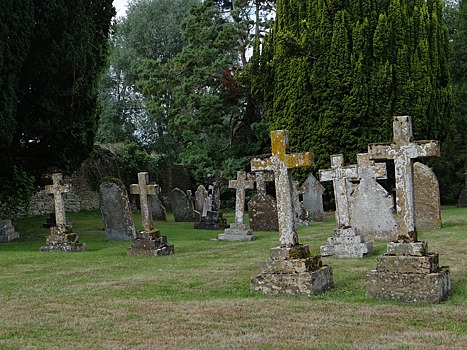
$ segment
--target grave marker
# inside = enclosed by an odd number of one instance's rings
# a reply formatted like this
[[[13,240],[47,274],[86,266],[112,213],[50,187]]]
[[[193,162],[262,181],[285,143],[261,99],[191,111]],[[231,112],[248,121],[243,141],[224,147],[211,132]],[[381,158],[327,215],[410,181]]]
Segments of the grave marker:
[[[436,229],[442,227],[440,197],[439,184],[436,176],[432,169],[420,162],[415,162],[413,166],[414,172],[414,199],[415,221],[415,225],[416,229]]]
[[[158,194],[156,185],[149,183],[149,174],[146,172],[139,172],[138,175],[138,184],[134,184],[130,185],[130,193],[139,195],[140,202],[140,206],[143,230],[150,232],[154,228],[153,223],[152,207],[151,200],[151,196]]]
[[[274,181],[274,176],[272,172],[267,172],[259,171],[255,173],[255,178],[257,193],[252,197],[248,203],[248,211],[250,228],[254,231],[279,231],[278,222],[277,208],[275,199],[266,192],[266,182]]]
[[[303,204],[308,213],[310,220],[318,222],[325,222],[326,218],[323,207],[323,201],[322,196],[325,190],[325,189],[317,179],[311,174],[310,174],[303,184],[302,186],[304,190],[303,197]]]

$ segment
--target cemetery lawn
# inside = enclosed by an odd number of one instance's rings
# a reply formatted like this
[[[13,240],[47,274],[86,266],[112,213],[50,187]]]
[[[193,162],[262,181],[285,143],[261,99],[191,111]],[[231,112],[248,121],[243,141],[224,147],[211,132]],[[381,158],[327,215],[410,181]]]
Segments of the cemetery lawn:
[[[210,241],[223,231],[193,230],[193,223],[175,223],[169,215],[169,221],[155,224],[175,247],[175,255],[159,257],[128,257],[126,251],[130,242],[106,242],[100,211],[67,214],[81,240],[87,244],[86,253],[45,253],[39,251],[48,233],[42,226],[46,216],[14,220],[13,224],[22,237],[18,240],[0,245],[0,349],[308,349],[465,349],[467,345],[467,208],[443,207],[443,229],[419,232],[419,239],[428,241],[429,250],[439,252],[441,265],[450,265],[453,294],[447,302],[438,305],[372,301],[365,298],[365,274],[376,267],[375,256],[385,252],[386,242],[376,242],[374,255],[361,259],[323,258],[324,263],[333,267],[335,288],[321,295],[312,297],[271,297],[249,291],[249,277],[260,273],[260,262],[269,258],[269,249],[278,245],[278,234],[274,232],[256,232],[258,240],[250,242],[230,242]],[[311,251],[316,254],[334,230],[334,219],[331,213],[326,223],[315,223],[298,229],[301,244],[310,244]],[[233,222],[233,214],[227,214],[228,222]],[[135,222],[142,222],[135,213]]]

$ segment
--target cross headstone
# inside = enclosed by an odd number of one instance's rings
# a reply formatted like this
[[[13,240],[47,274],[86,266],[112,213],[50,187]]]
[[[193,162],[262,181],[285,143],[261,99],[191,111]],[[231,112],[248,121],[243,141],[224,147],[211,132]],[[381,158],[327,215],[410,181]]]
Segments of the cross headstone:
[[[293,204],[291,183],[292,179],[290,169],[300,167],[312,166],[312,156],[310,152],[289,154],[287,152],[289,145],[287,130],[277,130],[271,132],[272,156],[266,160],[258,159],[251,160],[251,167],[252,171],[261,171],[268,170],[274,172],[279,226],[280,235],[279,238],[281,246],[290,247],[298,244],[298,236],[296,232],[294,216],[294,208]]]
[[[394,118],[393,125],[393,143],[386,143],[370,144],[367,149],[371,159],[394,160],[396,189],[396,200],[397,220],[398,240],[405,242],[417,242],[417,234],[415,224],[414,203],[413,163],[415,158],[426,157],[440,156],[440,145],[438,141],[431,140],[427,141],[413,141],[412,122],[410,116],[399,116]]]
[[[55,216],[56,222],[56,226],[62,225],[66,225],[65,212],[65,208],[63,196],[63,193],[66,193],[70,191],[70,184],[63,184],[63,177],[61,173],[53,173],[52,175],[53,185],[48,185],[45,187],[46,193],[53,194],[54,198]]]
[[[349,198],[350,196],[348,182],[349,179],[357,176],[357,170],[355,164],[344,168],[343,163],[344,163],[342,154],[335,155],[331,155],[331,169],[319,170],[320,181],[333,181],[333,185],[335,200],[336,210],[335,214],[336,218],[337,227],[349,227],[351,226],[349,210]]]
[[[378,239],[387,240],[396,238],[396,220],[393,211],[394,208],[392,195],[387,192],[377,181],[378,178],[382,180],[387,178],[386,163],[376,163],[369,159],[369,153],[357,154],[357,177],[350,179],[359,183],[353,192],[350,199],[350,216],[352,226],[356,228],[359,233],[364,235],[365,239],[369,239],[373,240]]]
[[[140,206],[142,221],[143,231],[149,232],[154,229],[153,222],[152,210],[151,199],[151,195],[157,195],[157,186],[153,184],[149,184],[149,174],[146,172],[139,172],[138,175],[138,184],[132,184],[130,187],[130,194],[138,194],[140,198]]]
[[[247,181],[246,172],[240,170],[237,174],[237,180],[229,180],[229,188],[234,188],[236,191],[236,196],[235,219],[235,224],[243,225],[244,212],[245,204],[245,189],[254,189],[254,181],[248,179]]]

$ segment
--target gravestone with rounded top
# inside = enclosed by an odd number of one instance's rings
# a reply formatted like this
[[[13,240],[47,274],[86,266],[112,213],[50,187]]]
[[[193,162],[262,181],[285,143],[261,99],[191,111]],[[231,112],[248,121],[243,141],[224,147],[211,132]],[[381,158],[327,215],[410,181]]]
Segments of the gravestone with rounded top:
[[[193,201],[191,199],[185,192],[178,188],[172,190],[170,198],[171,205],[175,222],[194,222],[195,220]]]
[[[257,193],[252,197],[248,203],[248,212],[250,228],[254,231],[279,231],[276,200],[266,192],[266,182],[271,182],[275,180],[272,172],[264,171],[259,171],[254,173]]]
[[[432,169],[423,163],[415,162],[413,165],[414,176],[414,199],[415,221],[415,227],[418,229],[436,229],[442,227],[440,197],[439,184],[436,176]]]

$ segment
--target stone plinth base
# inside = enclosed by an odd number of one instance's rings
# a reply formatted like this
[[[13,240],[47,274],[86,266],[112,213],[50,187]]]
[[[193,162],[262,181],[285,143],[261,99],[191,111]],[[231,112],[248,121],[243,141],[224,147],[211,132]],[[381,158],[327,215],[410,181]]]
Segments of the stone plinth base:
[[[236,227],[240,225],[231,224],[231,227],[225,230],[223,234],[219,234],[218,236],[218,240],[229,241],[249,241],[256,240],[257,236],[252,234],[253,230],[246,228],[245,225],[241,225],[244,227]]]
[[[255,291],[259,291],[269,295],[280,296],[306,295],[310,296],[319,294],[333,287],[333,279],[332,268],[329,266],[322,266],[319,270],[299,273],[263,273],[253,277],[251,280],[250,285],[251,290]]]
[[[11,222],[11,220],[0,220],[0,243],[5,243],[15,239],[19,238],[19,233],[14,231],[15,230]]]
[[[395,300],[405,302],[423,302],[438,303],[447,299],[451,290],[449,269],[443,268],[438,272],[426,274],[420,273],[410,273],[382,272],[375,270],[368,273],[366,277],[366,295],[372,298],[382,300]]]
[[[40,251],[45,252],[86,252],[86,243],[79,243],[79,238],[77,233],[72,232],[72,227],[68,225],[59,225],[50,228],[50,234],[47,238],[47,246],[40,247]]]
[[[364,236],[357,233],[356,229],[353,227],[334,229],[334,237],[329,237],[327,245],[320,247],[320,252],[322,256],[334,256],[340,258],[360,258],[373,252],[373,246],[372,242],[364,242]]]
[[[437,253],[427,253],[428,246],[426,242],[402,243],[392,242],[387,245],[387,253],[381,256],[377,257],[377,269],[369,272],[366,277],[366,295],[375,299],[386,300],[394,300],[406,302],[425,302],[438,303],[448,298],[451,290],[449,269],[446,267],[439,267],[439,258]]]
[[[158,256],[169,255],[174,254],[174,245],[167,243],[167,237],[161,235],[159,230],[153,230],[149,232],[143,231],[137,232],[137,238],[134,240],[132,245],[127,251],[128,256]]]
[[[321,255],[310,255],[309,246],[298,245],[294,247],[280,247],[272,248],[270,254],[270,259],[261,264],[262,273],[251,278],[250,287],[252,291],[259,291],[269,295],[279,296],[304,295],[315,295],[323,292],[333,287],[333,275],[331,267],[322,265],[321,259]]]
[[[227,226],[226,220],[223,216],[222,213],[216,212],[208,211],[205,217],[202,217],[200,221],[194,223],[194,229],[213,230],[218,230],[225,229]]]

